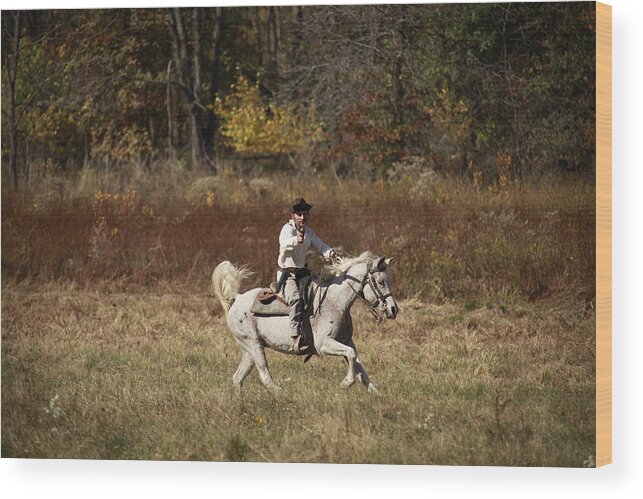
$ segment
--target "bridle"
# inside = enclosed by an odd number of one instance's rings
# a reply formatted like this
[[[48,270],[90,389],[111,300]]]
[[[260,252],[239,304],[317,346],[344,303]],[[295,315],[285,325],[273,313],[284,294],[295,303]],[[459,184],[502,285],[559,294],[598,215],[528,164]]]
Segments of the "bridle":
[[[360,284],[359,290],[356,290],[353,286],[349,284],[351,288],[359,298],[363,300],[367,307],[378,323],[384,322],[384,318],[379,311],[378,306],[385,306],[386,299],[392,296],[391,292],[384,294],[377,285],[374,274],[377,272],[377,267],[373,267],[373,260],[367,263],[367,271]],[[364,288],[369,285],[376,297],[375,303],[372,303],[367,300],[364,294]],[[350,277],[356,280],[354,277],[347,274],[347,277]]]

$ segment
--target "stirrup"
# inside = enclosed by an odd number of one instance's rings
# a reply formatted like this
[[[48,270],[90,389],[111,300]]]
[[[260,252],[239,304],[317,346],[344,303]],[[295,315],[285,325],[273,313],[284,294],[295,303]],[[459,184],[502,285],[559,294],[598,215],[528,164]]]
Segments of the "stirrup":
[[[308,353],[311,349],[311,345],[306,344],[302,345],[301,344],[302,338],[302,334],[298,334],[300,335],[292,336],[293,342],[293,348],[296,353],[300,353],[304,354]]]
[[[301,338],[301,334],[296,334],[298,335],[291,335],[291,338],[293,342],[293,348],[296,353],[299,353],[300,351],[299,342],[300,344]]]

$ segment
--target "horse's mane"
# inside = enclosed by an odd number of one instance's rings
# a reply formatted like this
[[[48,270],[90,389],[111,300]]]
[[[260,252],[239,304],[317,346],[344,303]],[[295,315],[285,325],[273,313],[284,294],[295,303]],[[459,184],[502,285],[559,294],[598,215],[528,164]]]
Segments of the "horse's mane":
[[[368,262],[378,258],[376,255],[369,251],[365,251],[358,256],[354,257],[345,256],[340,260],[324,266],[319,276],[320,284],[326,284],[334,280],[338,276],[345,274],[351,267],[357,264]]]

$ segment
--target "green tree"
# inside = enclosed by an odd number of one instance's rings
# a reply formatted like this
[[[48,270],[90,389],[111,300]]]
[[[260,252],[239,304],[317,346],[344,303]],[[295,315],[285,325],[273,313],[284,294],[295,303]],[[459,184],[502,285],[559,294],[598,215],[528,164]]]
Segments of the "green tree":
[[[2,17],[2,84],[3,132],[9,134],[9,168],[14,189],[18,187],[19,137],[25,116],[38,105],[42,96],[39,86],[39,78],[30,72],[28,64],[30,59],[41,52],[43,43],[46,39],[50,31],[49,15],[36,11],[17,11],[4,11]],[[4,145],[8,142],[3,140]]]
[[[594,3],[569,4],[495,4],[463,5],[455,10],[446,5],[435,6],[428,14],[429,24],[440,28],[427,30],[419,39],[417,85],[440,90],[445,88],[454,101],[465,103],[472,133],[441,151],[445,157],[457,155],[460,150],[460,169],[466,169],[470,161],[507,152],[513,158],[512,168],[517,176],[535,170],[551,167],[559,161],[569,159],[578,166],[591,169],[593,165],[593,139],[588,142],[588,131],[594,127]],[[426,96],[432,109],[445,109],[439,99],[440,93],[433,92]],[[441,128],[435,113],[429,113],[431,122]]]

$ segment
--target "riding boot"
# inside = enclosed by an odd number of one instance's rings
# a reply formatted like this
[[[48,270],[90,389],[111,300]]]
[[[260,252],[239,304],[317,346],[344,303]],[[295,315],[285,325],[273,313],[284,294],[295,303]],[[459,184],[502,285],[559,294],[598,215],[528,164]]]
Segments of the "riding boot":
[[[299,343],[301,339],[301,324],[298,324],[296,328],[296,329],[291,330],[291,337],[293,341],[293,348],[295,352],[299,352]]]
[[[294,333],[291,337],[293,340],[293,350],[297,353],[307,353],[310,349],[312,346],[306,343],[301,343],[306,339],[303,336],[301,328],[303,327],[300,324],[295,335]]]

